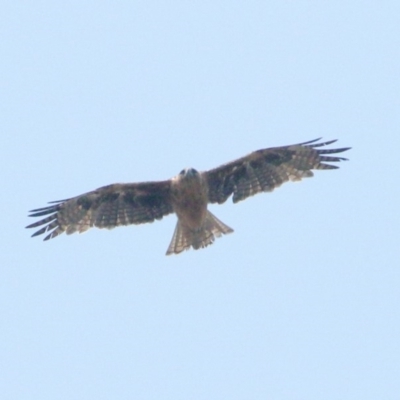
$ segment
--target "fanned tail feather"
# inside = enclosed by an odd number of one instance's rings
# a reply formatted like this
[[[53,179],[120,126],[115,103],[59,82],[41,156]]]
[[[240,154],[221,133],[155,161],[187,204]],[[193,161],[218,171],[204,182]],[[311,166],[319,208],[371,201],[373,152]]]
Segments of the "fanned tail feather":
[[[165,255],[178,254],[185,250],[189,250],[191,247],[196,250],[207,246],[213,243],[217,237],[233,232],[233,229],[228,226],[214,216],[211,212],[207,211],[207,215],[203,226],[199,229],[194,231],[185,226],[178,220],[171,242]]]

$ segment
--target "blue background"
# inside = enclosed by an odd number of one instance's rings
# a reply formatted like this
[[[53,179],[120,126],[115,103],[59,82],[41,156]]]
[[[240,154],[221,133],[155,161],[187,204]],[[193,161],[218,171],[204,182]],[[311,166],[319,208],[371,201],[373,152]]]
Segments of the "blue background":
[[[396,1],[145,1],[4,1],[0,20],[1,198],[2,221],[0,263],[0,391],[2,399],[294,399],[400,399],[400,265],[399,248],[400,4]],[[285,185],[271,194],[262,194],[235,205],[211,206],[211,211],[236,231],[205,250],[164,257],[176,223],[175,215],[153,224],[104,231],[94,229],[83,235],[62,236],[49,242],[29,238],[27,210],[44,206],[47,201],[71,197],[110,183],[161,180],[172,177],[185,167],[207,170],[261,148],[297,143],[319,137],[339,139],[338,146],[353,146],[340,170],[317,172],[315,178]]]

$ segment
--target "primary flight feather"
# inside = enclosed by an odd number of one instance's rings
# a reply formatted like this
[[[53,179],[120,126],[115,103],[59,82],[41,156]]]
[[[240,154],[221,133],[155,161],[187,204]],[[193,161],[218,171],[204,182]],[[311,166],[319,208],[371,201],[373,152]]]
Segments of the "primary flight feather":
[[[314,140],[294,145],[262,149],[208,171],[199,172],[192,168],[185,169],[170,180],[160,181],[109,185],[69,199],[52,202],[47,207],[31,210],[30,217],[45,217],[27,226],[28,229],[43,226],[31,236],[35,236],[48,233],[43,240],[48,240],[65,232],[69,234],[77,232],[81,233],[93,227],[112,229],[118,226],[152,222],[174,212],[179,220],[166,254],[176,254],[191,248],[197,249],[205,247],[213,243],[217,237],[234,231],[218,219],[207,208],[208,203],[224,203],[231,195],[234,203],[242,200],[261,192],[269,192],[288,181],[298,181],[305,177],[313,176],[312,170],[323,169],[335,169],[339,167],[327,163],[343,161],[347,159],[334,155],[345,151],[350,148],[325,149],[326,146],[337,141],[320,142]]]

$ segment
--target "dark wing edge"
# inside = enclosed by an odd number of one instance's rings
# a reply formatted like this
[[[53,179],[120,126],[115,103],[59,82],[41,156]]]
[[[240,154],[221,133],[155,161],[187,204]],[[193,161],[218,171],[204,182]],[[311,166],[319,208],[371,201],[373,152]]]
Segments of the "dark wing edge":
[[[41,208],[31,210],[29,217],[46,217],[25,227],[28,228],[42,227],[31,235],[33,237],[49,232],[44,238],[45,241],[54,238],[63,233],[71,234],[77,232],[81,233],[93,227],[112,229],[118,226],[147,223],[157,220],[173,212],[170,197],[170,181],[159,181],[128,184],[116,184],[105,186],[93,191],[68,199],[50,202],[51,205]]]
[[[261,192],[270,192],[285,182],[290,181],[298,181],[304,178],[313,176],[312,170],[320,170],[337,169],[338,166],[329,164],[348,160],[345,158],[333,155],[347,151],[350,147],[330,149],[323,148],[338,141],[332,140],[324,142],[319,142],[320,138],[313,140],[293,145],[263,149],[253,152],[246,156],[211,170],[204,172],[209,188],[209,202],[223,204],[233,193],[233,202],[235,203]]]

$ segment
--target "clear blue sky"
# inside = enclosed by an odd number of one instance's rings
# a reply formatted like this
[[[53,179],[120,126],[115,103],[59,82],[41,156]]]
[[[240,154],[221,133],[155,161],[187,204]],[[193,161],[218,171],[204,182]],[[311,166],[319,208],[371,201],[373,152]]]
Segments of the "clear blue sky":
[[[6,1],[2,3],[0,27],[0,69],[2,216],[0,264],[0,391],[2,400],[148,399],[201,400],[228,399],[293,400],[400,399],[400,256],[399,243],[400,55],[400,3],[396,1],[87,1]],[[207,249],[169,257],[164,256],[176,222],[175,215],[153,224],[60,237],[45,244],[26,230],[28,209],[44,206],[48,201],[71,197],[110,183],[168,179],[189,166],[202,170],[212,168],[256,149],[305,141],[322,136],[353,148],[339,170],[317,172],[315,177],[239,203],[211,207],[212,212],[236,230]]]

